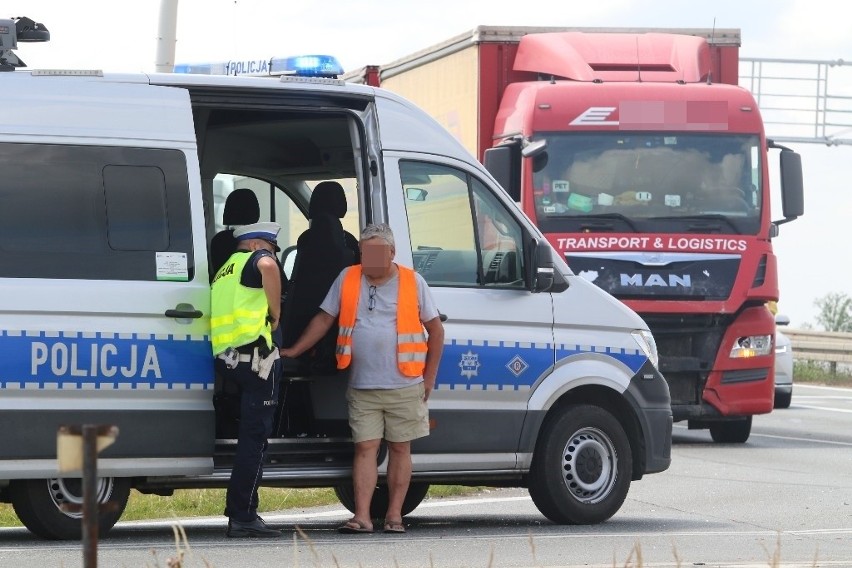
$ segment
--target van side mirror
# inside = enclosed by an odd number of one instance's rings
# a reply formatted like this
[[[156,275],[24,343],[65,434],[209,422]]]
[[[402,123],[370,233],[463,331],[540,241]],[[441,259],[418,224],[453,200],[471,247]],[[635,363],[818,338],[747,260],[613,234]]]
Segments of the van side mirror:
[[[528,288],[533,292],[561,292],[567,288],[567,283],[555,269],[553,259],[553,249],[546,239],[534,239],[530,245],[529,265],[531,269],[528,273]]]

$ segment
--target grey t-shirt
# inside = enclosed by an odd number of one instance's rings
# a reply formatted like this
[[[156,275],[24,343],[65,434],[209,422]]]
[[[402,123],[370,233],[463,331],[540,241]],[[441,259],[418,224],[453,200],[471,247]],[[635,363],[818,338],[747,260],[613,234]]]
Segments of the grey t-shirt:
[[[383,284],[375,287],[373,310],[369,310],[371,286],[363,274],[361,280],[361,287],[352,339],[352,353],[350,387],[358,389],[388,389],[401,388],[422,382],[423,378],[408,378],[399,371],[397,360],[397,335],[396,318],[400,277],[396,275]],[[426,283],[420,274],[415,273],[418,296],[420,318],[423,323],[440,315]],[[348,268],[340,273],[319,308],[336,318],[339,314],[342,283]]]

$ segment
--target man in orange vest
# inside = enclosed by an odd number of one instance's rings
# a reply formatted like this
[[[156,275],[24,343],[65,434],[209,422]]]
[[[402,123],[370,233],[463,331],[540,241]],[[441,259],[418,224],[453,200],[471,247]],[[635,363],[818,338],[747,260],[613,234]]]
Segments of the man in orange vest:
[[[311,348],[338,319],[337,369],[351,368],[348,393],[349,421],[355,444],[353,479],[356,509],[353,517],[337,530],[347,533],[373,533],[370,505],[378,477],[377,456],[382,438],[386,440],[389,453],[388,471],[389,505],[385,516],[384,533],[405,533],[402,521],[402,505],[410,483],[412,466],[410,448],[411,440],[429,435],[427,401],[434,386],[443,346],[444,330],[437,310],[425,280],[411,269],[394,263],[395,247],[393,233],[388,225],[367,225],[361,234],[360,245],[362,264],[345,268],[332,285],[318,312],[292,347],[279,350],[282,356],[295,358]]]

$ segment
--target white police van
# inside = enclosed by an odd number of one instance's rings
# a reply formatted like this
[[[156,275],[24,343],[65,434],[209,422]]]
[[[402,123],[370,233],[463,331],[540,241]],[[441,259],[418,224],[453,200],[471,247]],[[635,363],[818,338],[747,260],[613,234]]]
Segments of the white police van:
[[[413,444],[414,476],[404,513],[417,507],[430,483],[527,487],[540,512],[556,523],[598,523],[618,512],[632,481],[669,467],[672,419],[668,387],[656,368],[656,348],[645,323],[627,307],[573,273],[483,167],[448,132],[412,104],[384,90],[329,79],[270,79],[180,74],[130,75],[93,72],[17,70],[0,74],[5,110],[0,129],[0,368],[0,500],[10,503],[29,530],[48,539],[79,538],[80,517],[59,509],[64,502],[81,502],[80,478],[59,476],[56,457],[57,428],[64,425],[111,424],[120,428],[116,442],[99,455],[99,498],[119,505],[101,517],[101,535],[119,519],[131,489],[167,495],[179,488],[226,486],[235,443],[230,417],[213,401],[218,389],[210,349],[209,242],[223,226],[223,202],[232,191],[248,187],[257,198],[261,221],[274,220],[284,227],[279,243],[292,246],[307,223],[311,190],[321,181],[335,180],[344,187],[349,207],[342,224],[355,234],[368,222],[389,222],[397,236],[397,262],[416,268],[429,283],[445,322],[446,340],[436,388],[430,401],[432,435]],[[268,448],[264,485],[288,487],[335,487],[343,504],[352,508],[351,473],[352,445],[346,421],[345,374],[291,374],[282,383],[280,413]],[[388,493],[380,487],[373,504],[380,511]]]

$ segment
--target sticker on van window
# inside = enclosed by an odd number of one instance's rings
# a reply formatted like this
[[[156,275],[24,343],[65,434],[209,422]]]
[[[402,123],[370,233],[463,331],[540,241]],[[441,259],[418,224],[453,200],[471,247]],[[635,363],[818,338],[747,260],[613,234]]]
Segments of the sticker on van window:
[[[188,269],[187,254],[180,252],[156,252],[156,279],[159,281],[189,281]]]

